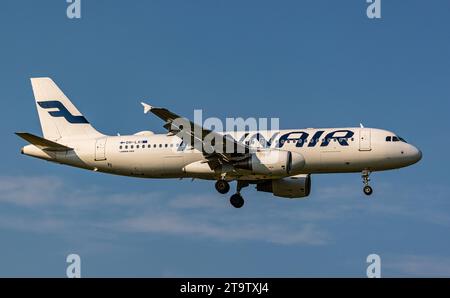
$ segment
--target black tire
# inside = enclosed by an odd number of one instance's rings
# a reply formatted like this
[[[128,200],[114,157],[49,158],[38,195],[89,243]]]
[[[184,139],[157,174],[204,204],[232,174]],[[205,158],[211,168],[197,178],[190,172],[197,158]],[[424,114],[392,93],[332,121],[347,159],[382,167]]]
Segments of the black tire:
[[[241,208],[244,204],[244,200],[240,194],[235,194],[231,196],[230,201],[231,205],[236,208]]]
[[[230,186],[228,182],[224,180],[219,180],[215,183],[215,187],[218,192],[222,194],[226,194],[230,190]]]
[[[373,192],[373,191],[372,187],[371,187],[367,185],[368,186],[364,186],[363,190],[364,194],[368,195],[368,196],[372,194]]]

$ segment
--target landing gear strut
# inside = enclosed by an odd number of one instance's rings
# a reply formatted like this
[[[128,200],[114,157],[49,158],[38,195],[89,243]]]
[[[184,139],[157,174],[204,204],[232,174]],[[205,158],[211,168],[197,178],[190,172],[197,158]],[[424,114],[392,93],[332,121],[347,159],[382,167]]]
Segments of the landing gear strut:
[[[244,204],[244,200],[240,193],[241,189],[248,186],[250,184],[247,182],[238,180],[237,183],[237,192],[231,196],[230,201],[231,205],[236,208],[241,208]]]
[[[226,194],[230,189],[230,187],[229,183],[225,180],[219,180],[215,183],[215,187],[218,192],[222,194]]]
[[[372,194],[373,193],[373,189],[372,188],[369,184],[370,179],[369,177],[371,172],[367,170],[364,170],[361,175],[363,180],[364,186],[363,190],[364,194],[368,195],[368,196]]]

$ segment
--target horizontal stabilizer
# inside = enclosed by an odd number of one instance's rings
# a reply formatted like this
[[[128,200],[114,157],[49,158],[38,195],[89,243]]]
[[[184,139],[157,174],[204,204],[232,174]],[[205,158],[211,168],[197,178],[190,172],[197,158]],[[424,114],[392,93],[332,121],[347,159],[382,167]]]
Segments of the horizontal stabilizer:
[[[29,133],[19,132],[14,133],[31,144],[39,148],[39,149],[51,151],[63,151],[72,150],[72,148],[63,145],[46,139]]]

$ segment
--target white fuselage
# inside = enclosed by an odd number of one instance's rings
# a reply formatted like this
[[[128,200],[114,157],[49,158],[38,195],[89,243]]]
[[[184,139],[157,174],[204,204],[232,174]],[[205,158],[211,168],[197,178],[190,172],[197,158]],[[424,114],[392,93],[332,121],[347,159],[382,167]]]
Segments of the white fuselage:
[[[209,167],[202,152],[183,145],[180,138],[163,134],[154,134],[150,132],[144,132],[135,135],[68,138],[62,138],[57,142],[74,149],[66,152],[55,152],[43,151],[32,145],[25,146],[22,150],[24,154],[76,167],[112,174],[148,178],[181,178],[188,177],[206,179],[249,180],[281,178],[283,176],[269,175],[256,175],[250,171],[235,169],[224,174],[224,169],[213,171]],[[397,138],[395,134],[385,130],[370,128],[358,128],[349,128],[306,129],[251,132],[234,132],[228,133],[240,142],[247,143],[251,147],[267,147],[299,153],[305,158],[305,164],[300,174],[361,172],[365,170],[372,171],[380,171],[404,167],[417,162],[421,157],[421,152],[415,147]],[[386,141],[390,136],[391,141]]]

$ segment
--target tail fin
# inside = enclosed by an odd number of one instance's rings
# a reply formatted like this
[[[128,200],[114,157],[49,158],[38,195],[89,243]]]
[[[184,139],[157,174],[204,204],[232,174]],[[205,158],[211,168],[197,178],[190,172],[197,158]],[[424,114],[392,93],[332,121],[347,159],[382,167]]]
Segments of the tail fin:
[[[77,109],[53,81],[51,78],[31,78],[31,82],[44,138],[51,140],[76,136],[99,136],[101,134],[93,128],[87,120]]]

